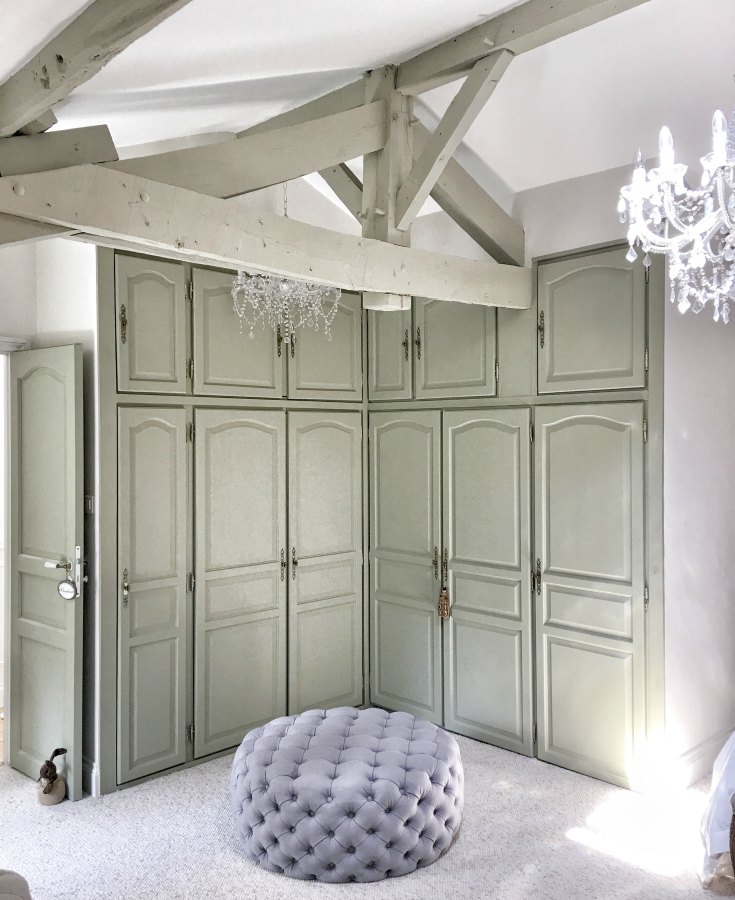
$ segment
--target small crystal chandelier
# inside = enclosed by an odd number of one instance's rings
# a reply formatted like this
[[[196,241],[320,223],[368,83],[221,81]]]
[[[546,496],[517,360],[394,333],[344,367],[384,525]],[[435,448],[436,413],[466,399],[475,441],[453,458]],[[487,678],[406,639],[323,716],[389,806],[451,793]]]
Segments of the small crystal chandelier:
[[[330,326],[338,310],[341,293],[340,289],[281,277],[270,274],[259,274],[251,275],[241,270],[233,281],[232,295],[234,308],[240,319],[241,333],[245,324],[249,330],[249,337],[253,339],[255,325],[268,326],[278,332],[286,343],[291,343],[296,328],[310,327],[318,332],[322,326],[327,339],[331,340]],[[287,190],[285,181],[283,187],[283,201],[284,217],[288,218]]]
[[[729,322],[729,305],[735,298],[735,115],[728,128],[724,114],[718,110],[713,117],[713,150],[701,159],[703,171],[700,189],[692,189],[683,181],[688,166],[676,162],[672,134],[667,127],[662,128],[659,139],[660,162],[658,167],[647,172],[639,149],[636,159],[632,182],[621,189],[618,210],[622,224],[629,221],[628,238],[630,247],[626,258],[632,262],[637,258],[636,245],[645,251],[644,265],[650,265],[650,252],[668,254],[672,302],[676,302],[681,313],[691,310],[697,314],[711,300],[716,321]]]

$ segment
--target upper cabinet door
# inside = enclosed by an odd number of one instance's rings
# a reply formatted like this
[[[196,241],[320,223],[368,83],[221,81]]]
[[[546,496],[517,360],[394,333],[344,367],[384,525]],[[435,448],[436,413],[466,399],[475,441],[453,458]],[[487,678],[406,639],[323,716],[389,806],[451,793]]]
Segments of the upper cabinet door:
[[[494,396],[496,392],[496,309],[488,307],[415,298],[414,305],[415,393],[416,399],[433,398]]]
[[[343,293],[337,313],[331,325],[331,341],[326,338],[322,325],[318,332],[308,327],[297,329],[295,341],[292,346],[283,345],[289,354],[289,399],[347,400],[362,400],[362,307],[359,295]]]
[[[289,624],[289,713],[298,713],[308,709],[359,705],[363,704],[362,576],[362,417],[360,412],[290,412],[289,417],[289,534],[290,539]]]
[[[413,360],[411,309],[405,311],[383,312],[369,311],[368,316],[368,395],[370,400],[412,399],[412,382]]]
[[[155,393],[186,394],[188,390],[187,369],[187,311],[185,270],[183,264],[139,257],[116,255],[117,368],[118,374],[118,390]]]
[[[246,325],[240,326],[240,321],[233,307],[232,294],[233,273],[194,269],[193,282],[194,394],[206,395],[280,398],[283,394],[283,378],[286,348],[270,328],[256,327],[251,334]]]
[[[626,262],[624,247],[541,264],[538,269],[538,390],[540,394],[548,393],[636,388],[645,387],[646,311],[646,291],[644,267]]]

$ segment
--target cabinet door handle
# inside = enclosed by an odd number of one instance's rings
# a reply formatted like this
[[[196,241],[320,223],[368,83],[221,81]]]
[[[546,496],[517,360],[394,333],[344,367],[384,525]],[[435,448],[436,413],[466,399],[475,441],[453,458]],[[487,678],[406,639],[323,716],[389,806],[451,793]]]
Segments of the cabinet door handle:
[[[541,563],[540,559],[537,559],[536,564],[536,579],[536,593],[540,596],[542,592],[541,577]]]
[[[280,555],[280,579],[282,583],[285,579],[285,573],[287,568],[287,564],[285,556],[285,550],[281,548]]]
[[[298,560],[296,556],[296,552],[295,547],[292,547],[292,580],[296,580],[296,570],[298,566]]]
[[[442,586],[440,592],[438,604],[438,614],[440,618],[445,620],[449,618],[451,614],[450,609],[450,604],[448,590],[448,551],[445,549],[442,556]]]
[[[417,355],[417,359],[420,360],[421,358],[421,331],[420,327],[417,327],[416,332],[416,337],[414,342],[416,347]]]
[[[277,327],[276,339],[277,345],[277,355],[280,359],[282,355],[282,344],[284,339],[282,333],[281,326],[280,323]]]
[[[405,328],[404,338],[402,344],[404,351],[404,357],[405,361],[409,361],[409,351],[410,347],[409,330]]]
[[[545,315],[543,309],[539,315],[538,324],[539,344],[541,348],[544,348],[545,340]]]
[[[123,607],[127,607],[130,590],[130,585],[128,581],[128,572],[127,568],[123,570],[121,586],[122,590],[122,603]]]
[[[126,344],[127,334],[128,321],[126,313],[126,307],[123,303],[120,308],[119,316],[120,326],[120,337],[121,343]]]
[[[435,545],[434,549],[432,562],[435,580],[438,580],[439,576],[439,564],[438,549]]]
[[[291,333],[290,340],[290,355],[292,359],[295,357],[295,350],[296,340],[295,336]]]

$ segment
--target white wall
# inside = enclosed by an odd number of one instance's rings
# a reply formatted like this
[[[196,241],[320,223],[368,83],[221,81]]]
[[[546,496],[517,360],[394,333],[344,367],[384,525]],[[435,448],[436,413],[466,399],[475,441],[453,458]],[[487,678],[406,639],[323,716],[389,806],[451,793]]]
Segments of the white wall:
[[[0,336],[30,339],[36,332],[36,277],[35,264],[37,244],[29,242],[24,244],[0,246]]]

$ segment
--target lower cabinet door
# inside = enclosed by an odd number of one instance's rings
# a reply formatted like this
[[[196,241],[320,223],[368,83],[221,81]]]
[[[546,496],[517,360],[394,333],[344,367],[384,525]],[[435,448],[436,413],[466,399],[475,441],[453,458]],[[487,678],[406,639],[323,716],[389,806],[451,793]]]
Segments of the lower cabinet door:
[[[185,413],[183,409],[123,408],[119,413],[118,571],[120,590],[118,606],[119,637],[118,656],[118,783],[123,783],[183,763],[186,759],[187,641],[187,454]]]
[[[538,408],[536,412],[535,480],[536,484],[535,538],[537,557],[536,611],[538,758],[626,787],[635,781],[636,758],[645,734],[643,436],[643,404],[638,402]]]
[[[194,625],[195,645],[194,682],[195,757],[236,746],[248,730],[286,712],[286,576],[284,565],[286,548],[286,424],[284,411],[197,410],[195,416],[195,561]]]
[[[374,413],[370,420],[371,537],[370,542],[371,628],[371,702],[388,708],[404,710],[442,725],[442,622],[437,613],[440,586],[438,561],[441,530],[441,424],[439,411]]]
[[[289,618],[289,713],[297,713],[307,709],[362,705],[363,700],[362,509],[362,415],[356,412],[291,412],[289,416],[289,532],[290,543]]]
[[[529,755],[533,754],[532,637],[530,568],[530,412],[526,409],[445,412],[443,422],[443,495],[444,539],[447,556],[450,617],[444,622],[444,724],[448,729]]]

